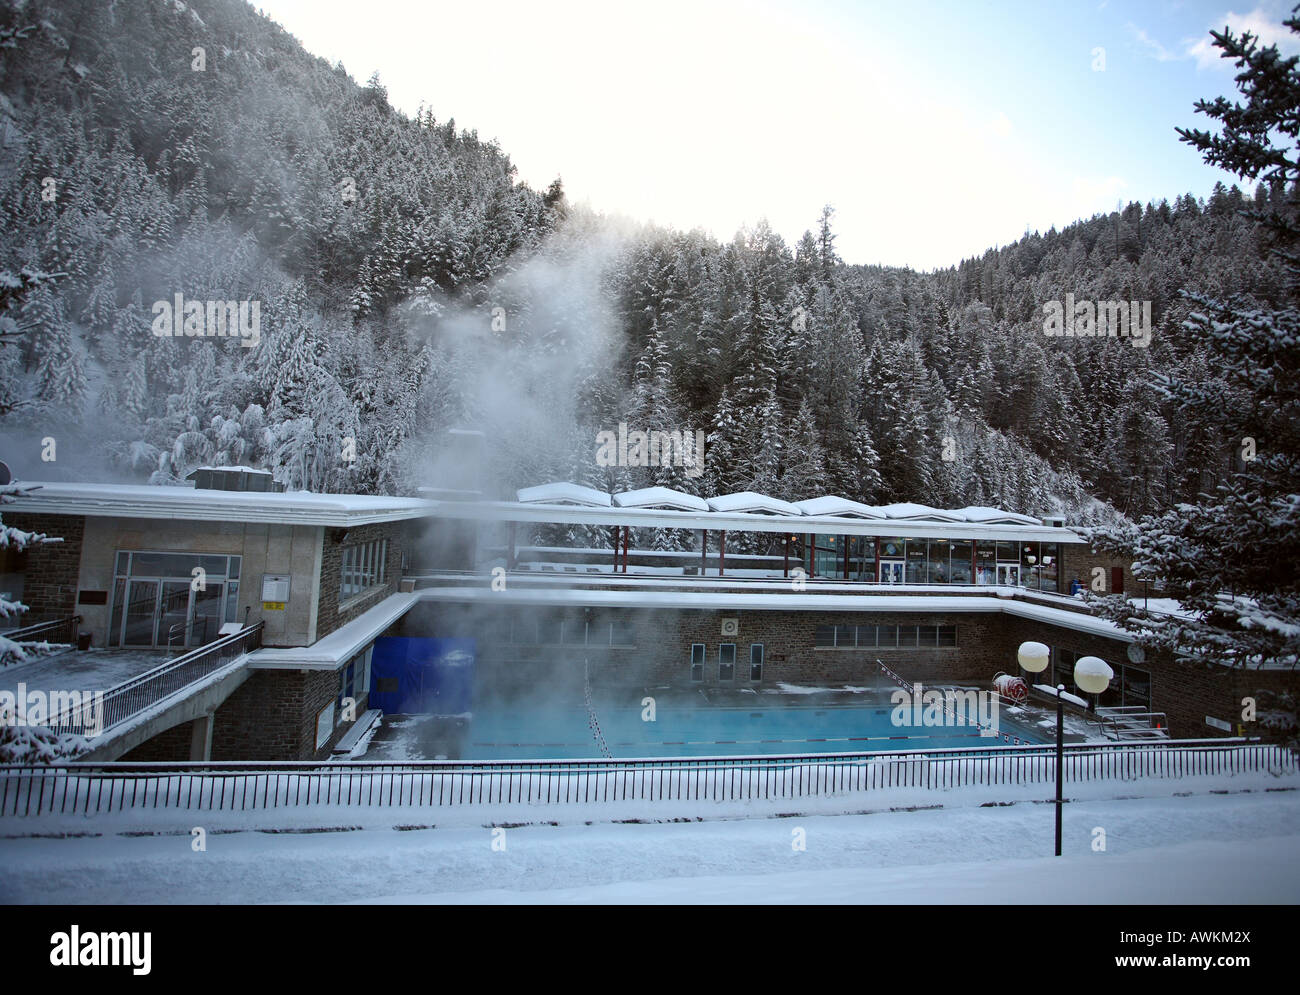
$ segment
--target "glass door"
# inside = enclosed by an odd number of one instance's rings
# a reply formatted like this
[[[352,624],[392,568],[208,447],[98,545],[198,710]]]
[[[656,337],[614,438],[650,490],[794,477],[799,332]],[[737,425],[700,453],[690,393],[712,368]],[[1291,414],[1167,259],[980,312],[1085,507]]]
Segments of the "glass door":
[[[880,584],[902,584],[904,579],[904,562],[900,560],[880,560]]]
[[[156,614],[160,584],[154,580],[133,580],[128,584],[122,639],[122,645],[150,646],[154,645]]]
[[[157,643],[172,648],[182,648],[186,647],[187,625],[190,615],[190,583],[185,581],[162,581],[162,588],[157,639]]]
[[[200,646],[215,639],[222,623],[225,585],[220,582],[207,581],[204,591],[193,591],[191,619],[192,623],[188,645],[193,646]]]
[[[1011,564],[1003,563],[998,565],[998,584],[1001,586],[1019,586],[1020,582],[1020,568],[1019,564]]]

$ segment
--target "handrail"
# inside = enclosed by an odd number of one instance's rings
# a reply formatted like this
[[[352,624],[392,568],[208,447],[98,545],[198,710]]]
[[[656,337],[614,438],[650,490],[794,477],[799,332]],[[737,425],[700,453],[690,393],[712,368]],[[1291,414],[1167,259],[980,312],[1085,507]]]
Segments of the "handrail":
[[[71,628],[73,638],[65,641],[71,644],[75,644],[79,625],[82,620],[82,616],[74,614],[1,633],[4,638],[14,642],[35,641],[33,637],[40,636],[64,627]],[[46,638],[45,642],[51,641]]]
[[[57,733],[80,733],[92,724],[97,725],[101,734],[135,716],[145,709],[192,684],[261,645],[261,635],[264,623],[259,620],[255,624],[186,653],[106,690],[99,701],[89,701],[61,713],[45,725]]]
[[[863,793],[895,789],[937,791],[975,786],[1019,788],[1056,783],[1054,745],[901,751],[880,753],[614,760],[442,761],[353,761],[80,763],[0,765],[0,817],[103,813],[142,809],[248,811],[322,805],[434,806],[648,802],[740,802]],[[1222,739],[1152,743],[1066,744],[1064,756],[1069,784],[1213,777],[1212,785],[1232,776],[1295,777],[1300,770],[1295,752],[1274,744]]]

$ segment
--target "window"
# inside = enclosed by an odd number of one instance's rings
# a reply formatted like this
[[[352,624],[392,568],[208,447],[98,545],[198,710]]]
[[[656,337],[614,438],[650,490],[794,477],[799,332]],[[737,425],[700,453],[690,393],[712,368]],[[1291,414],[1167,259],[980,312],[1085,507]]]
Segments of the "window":
[[[763,644],[752,644],[750,652],[750,680],[755,682],[762,681],[764,650]]]
[[[241,557],[195,553],[178,554],[142,551],[117,551],[107,645],[168,646],[174,648],[203,645],[215,638],[222,623],[237,621]],[[201,578],[203,583],[196,589],[193,582]]]
[[[357,711],[361,705],[361,699],[368,693],[370,680],[370,666],[372,647],[368,647],[353,657],[340,671],[340,689],[335,703],[334,722],[338,724],[348,719],[346,712],[349,703],[347,699],[352,699],[352,719],[358,717]]]
[[[706,649],[705,643],[694,643],[691,647],[691,657],[690,680],[696,683],[702,682],[704,678],[704,672]]]
[[[930,648],[956,647],[957,643],[957,627],[953,625],[886,625],[866,626],[816,626],[813,645],[817,648],[827,649],[916,648],[921,647]]]
[[[347,546],[342,550],[340,601],[344,601],[383,583],[386,576],[386,539],[382,539]]]
[[[616,621],[611,624],[611,645],[618,646],[632,646],[636,645],[635,632],[635,626],[630,623]]]
[[[331,702],[318,713],[316,727],[316,750],[321,749],[330,739],[335,724],[334,720],[335,712],[335,702]]]
[[[950,583],[957,584],[972,584],[972,544],[968,541],[957,540],[953,542],[950,555]]]
[[[735,672],[736,644],[732,643],[720,644],[719,655],[719,681],[733,681]]]

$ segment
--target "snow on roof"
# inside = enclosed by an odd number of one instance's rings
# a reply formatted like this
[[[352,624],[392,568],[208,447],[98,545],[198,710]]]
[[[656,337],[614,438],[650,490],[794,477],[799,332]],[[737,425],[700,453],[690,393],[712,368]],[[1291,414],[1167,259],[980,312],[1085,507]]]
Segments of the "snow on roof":
[[[756,492],[744,491],[715,497],[707,500],[707,504],[710,510],[722,512],[744,512],[789,515],[802,515],[801,509],[794,504]]]
[[[969,506],[952,513],[961,516],[968,521],[989,524],[1041,524],[1039,520],[1030,516],[1009,512],[995,508],[979,506]]]
[[[937,509],[916,503],[903,502],[884,506],[881,510],[889,519],[910,520],[920,520],[958,522],[965,520],[963,516],[956,513]]]
[[[704,499],[665,487],[657,486],[613,494],[613,503],[619,508],[664,508],[678,510],[708,512],[710,506]]]
[[[590,507],[607,507],[611,505],[611,497],[609,493],[569,482],[554,482],[517,490],[517,500],[522,503],[561,504],[571,504]]]
[[[266,475],[270,475],[271,471],[264,469],[238,465],[207,465],[196,468],[192,473],[196,473],[201,470],[212,471],[233,472],[237,472]]]
[[[881,509],[837,496],[823,496],[793,503],[804,515],[815,516],[854,517],[858,518],[881,519],[886,517]]]
[[[432,503],[422,498],[317,493],[304,491],[271,492],[204,489],[185,486],[164,486],[25,481],[23,485],[39,489],[4,506],[15,511],[109,517],[339,526],[343,527],[419,518],[431,514]]]

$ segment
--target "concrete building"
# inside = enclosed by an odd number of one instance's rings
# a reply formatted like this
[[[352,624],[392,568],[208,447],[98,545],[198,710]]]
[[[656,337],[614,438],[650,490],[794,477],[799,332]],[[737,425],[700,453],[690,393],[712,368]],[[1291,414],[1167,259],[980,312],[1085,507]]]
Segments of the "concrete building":
[[[219,467],[194,488],[50,483],[3,508],[6,523],[64,538],[6,561],[0,577],[32,610],[25,623],[77,615],[92,644],[89,660],[137,651],[146,671],[108,689],[120,701],[129,682],[158,689],[136,713],[123,704],[109,735],[95,741],[97,758],[257,760],[323,758],[354,740],[373,717],[369,696],[385,693],[371,671],[376,641],[452,639],[473,647],[476,682],[497,695],[580,694],[585,679],[596,687],[703,689],[880,684],[879,660],[909,681],[987,686],[998,672],[1016,672],[1016,648],[1027,639],[1048,644],[1053,660],[1041,683],[1072,686],[1073,661],[1086,654],[1109,662],[1116,678],[1094,706],[1139,713],[1179,738],[1238,733],[1241,698],[1296,685],[1294,672],[1243,671],[1140,656],[1129,634],[1094,615],[1074,592],[1080,586],[1141,597],[1127,565],[1099,557],[1060,519],[1039,520],[990,508],[938,509],[912,504],[872,507],[829,496],[791,504],[749,492],[706,499],[658,488],[612,495],[565,483],[525,489],[515,501],[468,500],[454,489],[405,498],[273,492]],[[177,690],[163,682],[172,661],[212,656],[211,670]],[[691,550],[671,551],[639,548],[659,529],[690,537]],[[218,659],[209,649],[240,637],[249,645],[240,659]]]

